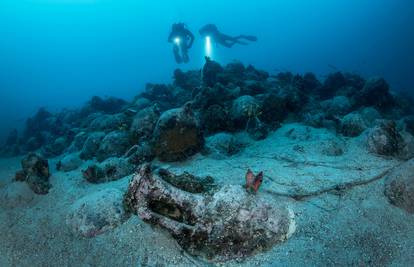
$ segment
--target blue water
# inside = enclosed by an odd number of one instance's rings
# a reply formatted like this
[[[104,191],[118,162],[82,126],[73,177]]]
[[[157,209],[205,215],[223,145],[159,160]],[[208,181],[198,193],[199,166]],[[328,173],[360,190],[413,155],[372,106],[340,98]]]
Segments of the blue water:
[[[231,34],[251,34],[259,36],[259,41],[249,46],[241,46],[230,49],[213,46],[213,58],[222,63],[237,59],[272,72],[288,70],[298,72],[312,71],[321,76],[335,70],[352,71],[367,76],[377,75],[385,77],[395,90],[409,90],[414,88],[412,72],[414,68],[414,2],[409,0],[311,0],[307,1],[293,0],[278,1],[272,0],[219,0],[201,1],[179,0],[170,1],[160,0],[145,1],[131,0],[118,1],[112,0],[1,0],[0,5],[0,111],[1,131],[20,124],[21,120],[41,106],[53,109],[78,106],[94,95],[112,95],[129,99],[142,90],[146,82],[169,82],[174,69],[178,67],[173,58],[167,39],[171,23],[184,21],[196,35],[196,42],[190,53],[191,63],[181,67],[185,69],[200,68],[204,57],[203,43],[197,34],[199,28],[207,23],[216,23],[222,31]]]

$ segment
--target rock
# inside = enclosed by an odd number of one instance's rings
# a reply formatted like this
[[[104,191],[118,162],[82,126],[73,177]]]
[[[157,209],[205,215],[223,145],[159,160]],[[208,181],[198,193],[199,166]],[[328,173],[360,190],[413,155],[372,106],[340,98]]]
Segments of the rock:
[[[288,86],[282,88],[280,92],[279,91],[279,96],[283,98],[283,100],[286,104],[286,111],[288,112],[295,113],[299,113],[304,107],[308,101],[309,100],[307,96],[304,92],[297,88],[292,85],[288,85]]]
[[[40,134],[29,138],[28,139],[24,145],[24,150],[29,151],[34,151],[40,148],[43,144],[43,140]]]
[[[387,176],[385,186],[385,194],[390,202],[392,204],[400,208],[405,210],[410,213],[414,213],[414,160],[410,160],[405,163],[399,167],[394,169],[391,173]]]
[[[102,140],[105,136],[105,132],[92,132],[88,137],[84,143],[80,156],[81,159],[86,160],[91,159],[96,156]]]
[[[275,94],[266,94],[261,97],[262,104],[261,102],[261,113],[259,117],[261,121],[271,124],[278,124],[282,122],[287,116],[288,115],[286,103],[283,98]]]
[[[401,132],[401,135],[404,141],[400,152],[400,158],[404,160],[408,160],[414,157],[414,139],[413,135],[407,132]]]
[[[337,96],[333,98],[322,102],[321,101],[321,106],[325,113],[330,115],[332,116],[336,116],[348,114],[351,109],[351,103],[348,97],[342,96]]]
[[[174,72],[174,85],[190,91],[199,86],[201,86],[201,75],[200,71],[190,71],[184,72],[180,69],[176,69]]]
[[[81,109],[80,114],[83,118],[90,114],[98,112],[102,112],[106,114],[113,114],[120,113],[125,107],[127,103],[123,100],[118,98],[112,97],[103,98],[96,96],[95,96]]]
[[[404,118],[405,127],[407,132],[412,133],[410,134],[414,135],[414,116],[411,116]]]
[[[129,136],[127,132],[123,131],[113,131],[106,135],[102,141],[97,152],[96,158],[100,162],[108,158],[113,157],[119,157],[124,155],[130,147]]]
[[[0,195],[0,205],[4,206],[11,209],[21,207],[27,207],[33,200],[35,196],[33,192],[27,184],[28,183],[18,182],[13,182],[6,187],[2,191]]]
[[[368,127],[372,127],[376,124],[377,120],[381,119],[381,115],[375,108],[371,107],[369,107],[362,109],[362,111],[360,113],[365,123]]]
[[[269,73],[265,71],[258,70],[251,65],[248,65],[245,70],[244,75],[245,80],[265,81],[269,78]]]
[[[255,95],[262,94],[266,93],[267,90],[265,85],[264,82],[262,82],[254,80],[246,80],[243,84],[243,86],[241,92],[242,95]]]
[[[121,113],[121,114],[108,115],[103,115],[98,117],[92,121],[89,127],[90,131],[98,131],[109,132],[117,130],[125,129],[129,128],[128,125],[129,124],[128,119],[126,115]]]
[[[42,155],[48,158],[53,157],[55,157],[61,155],[67,147],[68,146],[67,139],[64,137],[59,137],[53,143],[42,147],[42,152],[41,150]]]
[[[71,153],[79,151],[83,148],[84,144],[86,141],[88,137],[88,135],[86,132],[82,131],[77,134],[76,134],[72,143],[66,151],[66,152]]]
[[[231,119],[235,124],[235,126],[241,129],[245,128],[247,123],[250,119],[257,118],[261,113],[261,107],[260,102],[251,96],[246,95],[238,98],[234,100],[229,114]]]
[[[219,80],[219,76],[223,71],[223,69],[220,64],[214,61],[207,57],[205,59],[206,61],[202,71],[203,73],[203,84],[208,87],[211,87],[215,85]]]
[[[82,171],[83,176],[88,182],[96,184],[108,182],[117,180],[125,177],[131,174],[135,171],[135,167],[125,158],[109,158],[102,163],[89,165],[88,168]]]
[[[261,140],[266,138],[269,132],[269,130],[268,126],[261,122],[259,118],[257,117],[253,117],[247,121],[246,127],[246,131],[252,139],[257,140]]]
[[[32,191],[33,190],[37,194],[47,194],[51,186],[49,182],[50,173],[49,168],[48,161],[37,155],[33,153],[29,153],[26,157],[22,159],[21,163],[22,167],[22,170],[16,173],[15,180],[17,181],[26,182]]]
[[[67,155],[60,160],[57,164],[57,170],[65,172],[69,172],[70,171],[75,170],[81,166],[83,162],[79,155],[79,153],[73,153],[68,155]]]
[[[367,80],[364,87],[362,89],[355,97],[355,100],[358,106],[372,106],[377,108],[380,110],[384,110],[389,108],[393,106],[394,104],[393,96],[389,93],[389,85],[384,79],[380,78],[372,78]]]
[[[233,135],[228,133],[219,133],[214,135],[207,138],[206,141],[206,148],[208,152],[213,154],[214,157],[220,158],[229,156],[234,155],[240,152],[240,151],[243,147],[242,143],[238,142],[237,138]]]
[[[210,106],[205,110],[201,112],[200,116],[201,122],[201,126],[203,127],[203,131],[210,134],[222,131],[229,131],[234,128],[232,123],[229,119],[229,113],[226,108],[216,104]]]
[[[385,156],[399,156],[404,145],[404,141],[402,137],[396,128],[396,123],[393,121],[384,121],[378,126],[370,130],[368,134],[367,143],[368,150],[372,153]]]
[[[151,101],[148,99],[143,97],[139,97],[135,100],[134,105],[133,105],[136,110],[141,110],[146,108],[150,106],[151,105]]]
[[[144,165],[131,182],[123,204],[135,213],[146,222],[166,229],[177,241],[181,247],[191,254],[197,256],[202,256],[212,261],[224,261],[232,259],[242,259],[260,251],[267,250],[289,238],[295,230],[294,213],[281,202],[269,201],[259,194],[248,193],[243,187],[232,185],[224,186],[212,195],[194,194],[177,188],[165,182],[157,174],[152,172],[148,165]]]
[[[232,88],[226,87],[220,84],[221,83],[217,83],[211,87],[204,87],[199,90],[195,92],[195,95],[192,102],[192,107],[196,109],[200,109],[204,110],[208,108],[213,105],[217,105],[224,106],[226,102],[236,99],[240,94],[240,87]]]
[[[71,206],[66,219],[67,224],[75,235],[91,238],[115,228],[123,223],[128,217],[123,208],[123,193],[116,189],[110,188],[86,196],[78,200]]]
[[[155,155],[162,161],[176,161],[185,159],[188,157],[193,155],[201,150],[204,144],[204,139],[199,124],[190,107],[187,105],[183,108],[169,110],[163,113],[158,121],[153,135],[152,144]]]
[[[338,117],[329,115],[318,109],[314,110],[308,111],[303,112],[302,117],[303,123],[314,128],[325,128],[332,131],[338,131],[339,128],[340,130],[341,123],[340,119]]]
[[[223,72],[219,74],[220,78],[220,82],[224,85],[235,84],[239,86],[243,84],[244,77],[246,69],[242,63],[238,61],[233,61],[225,66]]]
[[[322,84],[321,84],[313,73],[306,73],[303,77],[303,88],[304,92],[311,93],[317,91],[321,88]]]
[[[128,159],[129,163],[133,164],[134,165],[139,165],[148,162],[152,161],[155,157],[155,156],[151,147],[148,143],[144,142],[142,142],[138,145],[136,145],[130,149],[126,155]]]
[[[322,99],[327,99],[331,98],[336,95],[337,91],[346,86],[347,86],[347,81],[343,73],[339,72],[336,72],[329,75],[328,76],[324,82],[322,87],[321,87],[319,92],[318,92]]]
[[[351,113],[347,115],[341,120],[341,127],[340,132],[345,136],[351,137],[355,137],[361,135],[367,128],[367,126],[362,116],[358,113]]]
[[[156,105],[149,107],[142,110],[137,113],[134,118],[130,130],[130,132],[134,143],[138,143],[144,140],[149,140],[152,136],[155,127],[160,116],[160,111]]]
[[[40,108],[34,116],[26,120],[25,126],[23,134],[23,138],[27,140],[32,137],[36,136],[38,134],[42,131],[50,129],[50,126],[48,120],[53,115],[44,108]]]

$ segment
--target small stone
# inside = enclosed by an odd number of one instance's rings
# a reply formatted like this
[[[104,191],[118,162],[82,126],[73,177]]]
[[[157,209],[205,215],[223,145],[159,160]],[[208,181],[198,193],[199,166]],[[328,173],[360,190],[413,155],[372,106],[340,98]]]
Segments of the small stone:
[[[388,198],[391,204],[403,209],[410,213],[414,213],[414,160],[410,160],[394,170],[387,176],[386,181],[385,189],[384,193]]]
[[[123,193],[116,189],[110,188],[86,196],[78,200],[71,206],[66,219],[66,223],[71,229],[74,234],[85,237],[91,238],[108,231],[120,225],[128,218],[128,214],[123,210]]]

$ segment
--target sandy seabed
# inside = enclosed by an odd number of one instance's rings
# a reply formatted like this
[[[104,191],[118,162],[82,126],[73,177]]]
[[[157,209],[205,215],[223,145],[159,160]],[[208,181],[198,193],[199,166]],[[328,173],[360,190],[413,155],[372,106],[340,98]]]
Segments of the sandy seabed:
[[[120,226],[93,238],[80,238],[72,233],[66,223],[66,217],[70,206],[81,197],[108,188],[115,188],[125,191],[131,177],[103,184],[90,184],[83,178],[79,169],[66,173],[57,171],[54,167],[59,158],[50,160],[52,190],[46,195],[35,195],[31,198],[11,205],[2,196],[0,206],[0,266],[215,266],[408,266],[414,266],[414,216],[388,203],[384,193],[384,181],[387,171],[399,165],[400,161],[375,156],[368,153],[363,145],[364,134],[357,138],[341,138],[325,129],[316,129],[296,124],[286,124],[264,140],[250,143],[242,152],[234,156],[220,159],[199,154],[184,162],[171,164],[155,163],[174,172],[188,171],[196,175],[212,175],[218,184],[243,184],[247,168],[265,172],[264,182],[258,193],[279,200],[283,198],[294,212],[296,219],[296,231],[291,238],[267,251],[243,260],[212,264],[187,254],[166,231],[144,223],[137,216],[133,216]],[[12,182],[14,174],[20,167],[20,157],[0,160],[0,197]],[[333,142],[343,144],[345,154],[338,156],[330,156],[323,152]]]

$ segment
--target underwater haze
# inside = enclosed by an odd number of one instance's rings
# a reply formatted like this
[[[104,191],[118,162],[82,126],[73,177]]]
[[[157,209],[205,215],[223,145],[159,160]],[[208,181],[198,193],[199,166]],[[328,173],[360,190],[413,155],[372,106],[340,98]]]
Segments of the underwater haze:
[[[206,23],[214,23],[225,32],[236,35],[241,33],[257,35],[260,41],[252,45],[231,48],[213,47],[213,58],[223,64],[236,59],[274,73],[280,71],[304,72],[311,71],[321,75],[337,70],[355,72],[367,76],[382,76],[390,82],[394,90],[411,90],[414,86],[412,71],[414,67],[414,3],[408,0],[344,0],[278,1],[264,0],[252,1],[226,0],[197,1],[181,0],[168,1],[54,0],[1,0],[0,5],[0,93],[1,98],[0,111],[3,130],[20,125],[23,119],[40,107],[45,107],[53,110],[65,107],[75,107],[85,102],[93,95],[122,97],[129,100],[144,88],[146,82],[169,82],[174,68],[181,67],[185,69],[201,68],[204,61],[204,45],[198,35],[198,29]],[[180,67],[174,61],[170,46],[167,42],[170,27],[173,22],[184,22],[196,35],[196,42],[190,53],[191,63]]]
[[[103,0],[0,0],[0,267],[87,266],[231,267],[314,266],[414,267],[414,1],[409,0]]]

